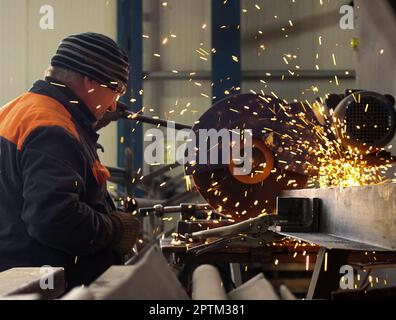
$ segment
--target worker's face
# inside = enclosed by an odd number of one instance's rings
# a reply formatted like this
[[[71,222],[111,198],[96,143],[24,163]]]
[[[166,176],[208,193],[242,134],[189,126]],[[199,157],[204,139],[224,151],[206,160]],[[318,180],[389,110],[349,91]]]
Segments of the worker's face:
[[[117,102],[121,94],[113,90],[98,83],[86,77],[84,79],[84,89],[86,90],[84,102],[95,116],[97,120],[103,119],[104,114],[108,111],[115,112]]]

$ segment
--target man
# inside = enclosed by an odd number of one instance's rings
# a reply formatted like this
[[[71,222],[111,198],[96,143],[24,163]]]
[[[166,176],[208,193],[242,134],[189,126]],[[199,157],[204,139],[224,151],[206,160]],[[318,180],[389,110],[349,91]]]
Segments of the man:
[[[127,57],[114,41],[104,35],[93,33],[85,33],[70,36],[62,40],[53,58],[45,80],[37,81],[29,91],[0,108],[0,271],[15,267],[43,266],[64,267],[69,287],[89,283],[95,279],[111,265],[121,263],[122,256],[130,252],[136,240],[139,226],[138,220],[127,213],[117,211],[106,189],[106,180],[109,176],[107,169],[100,163],[96,150],[98,136],[93,128],[106,112],[115,110],[118,98],[126,91],[129,68]]]

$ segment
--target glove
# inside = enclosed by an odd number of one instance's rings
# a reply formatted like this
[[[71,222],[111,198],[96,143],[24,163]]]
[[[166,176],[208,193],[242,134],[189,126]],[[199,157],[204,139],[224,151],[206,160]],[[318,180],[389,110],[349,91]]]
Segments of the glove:
[[[110,217],[117,227],[116,235],[113,243],[113,247],[115,251],[123,255],[126,254],[131,253],[139,235],[140,223],[138,219],[130,214],[119,211],[115,211],[110,213]]]

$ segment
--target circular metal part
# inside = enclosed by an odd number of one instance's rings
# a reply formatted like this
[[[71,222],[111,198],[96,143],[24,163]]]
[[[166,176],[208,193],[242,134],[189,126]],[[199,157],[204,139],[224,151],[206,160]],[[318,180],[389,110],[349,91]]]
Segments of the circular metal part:
[[[187,146],[188,150],[195,149],[195,158],[185,164],[185,172],[193,178],[196,187],[204,199],[216,210],[238,221],[252,218],[264,213],[274,213],[276,206],[276,199],[283,190],[304,188],[311,173],[316,171],[314,149],[316,142],[313,132],[318,123],[312,110],[307,105],[300,103],[289,104],[277,98],[252,94],[241,94],[232,96],[218,102],[202,115],[193,127],[192,134],[189,140],[192,147]],[[232,151],[232,143],[226,139],[226,135],[219,135],[217,142],[203,135],[210,129],[219,133],[222,129],[232,133],[239,130],[244,134],[250,131],[252,138],[252,157],[243,161],[250,161],[252,165],[252,174],[238,175],[234,174],[235,165],[230,156],[226,156],[226,150]],[[242,146],[241,158],[245,154]],[[215,158],[209,155],[214,151]]]
[[[233,177],[240,182],[247,184],[256,184],[262,182],[267,179],[274,167],[274,158],[273,154],[263,141],[257,139],[253,139],[252,148],[251,173],[244,175],[240,175],[234,174],[236,167],[235,161],[231,160],[228,166],[230,172]],[[243,152],[243,148],[241,151]]]
[[[338,136],[341,140],[344,147],[358,148],[362,152],[369,150],[374,152],[384,147],[391,142],[395,134],[396,126],[396,113],[394,107],[394,103],[387,97],[374,92],[362,91],[348,96],[341,101],[334,112],[334,117],[337,119],[336,128]]]
[[[279,171],[278,175],[283,177],[278,180],[277,174],[272,174],[265,180],[257,184],[246,184],[239,181],[232,176],[227,167],[221,170],[193,175],[194,182],[199,192],[208,203],[216,210],[233,218],[238,221],[256,217],[261,214],[266,213],[274,213],[276,206],[276,199],[283,190],[293,189],[291,188],[301,189],[305,187],[309,177],[300,174],[286,171]],[[293,187],[288,183],[293,180]]]

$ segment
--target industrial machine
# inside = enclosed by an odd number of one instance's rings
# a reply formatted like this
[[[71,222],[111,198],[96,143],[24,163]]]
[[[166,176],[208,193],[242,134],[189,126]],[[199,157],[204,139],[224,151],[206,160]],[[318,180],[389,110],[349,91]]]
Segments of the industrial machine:
[[[197,190],[215,211],[235,220],[240,221],[266,213],[275,213],[277,196],[284,190],[302,189],[306,187],[309,178],[317,177],[320,168],[338,159],[346,158],[367,167],[386,165],[395,160],[384,148],[394,138],[396,127],[395,99],[391,96],[360,90],[349,90],[343,95],[332,94],[311,104],[309,102],[289,103],[276,97],[250,94],[234,95],[218,102],[202,115],[192,128],[178,123],[174,124],[176,129],[191,129],[191,136],[188,143],[194,144],[189,148],[196,151],[191,160],[186,157],[185,174],[192,177]],[[236,141],[232,141],[221,135],[206,137],[203,145],[202,134],[214,129],[218,132],[223,129],[231,133],[238,130],[241,134],[238,146],[242,145],[239,153],[244,153],[245,133],[251,135],[251,157],[249,158],[251,170],[245,174],[235,174],[235,169],[242,164],[232,157]],[[119,103],[117,113],[108,114],[98,127],[104,126],[110,120],[125,119],[163,126],[167,126],[169,122],[129,112],[124,104]],[[214,151],[217,162],[211,162]],[[200,164],[204,152],[206,162]],[[229,158],[224,160],[225,153]]]
[[[273,97],[248,94],[232,96],[217,103],[203,115],[193,129],[196,139],[199,140],[199,132],[204,129],[250,129],[253,137],[251,162],[253,166],[251,173],[237,176],[232,173],[234,165],[232,161],[228,164],[202,164],[194,162],[186,163],[186,174],[192,175],[197,188],[203,197],[213,208],[239,221],[265,213],[274,213],[276,204],[276,198],[282,190],[303,189],[307,184],[308,178],[317,176],[319,169],[323,164],[323,160],[329,163],[336,159],[345,157],[369,166],[385,164],[395,160],[390,155],[385,153],[383,148],[391,141],[395,134],[396,114],[392,97],[380,95],[372,92],[354,91],[333,105],[334,96],[329,96],[325,104],[289,103]],[[230,148],[219,140],[219,159],[224,148]],[[212,145],[207,143],[208,154],[212,149]]]

